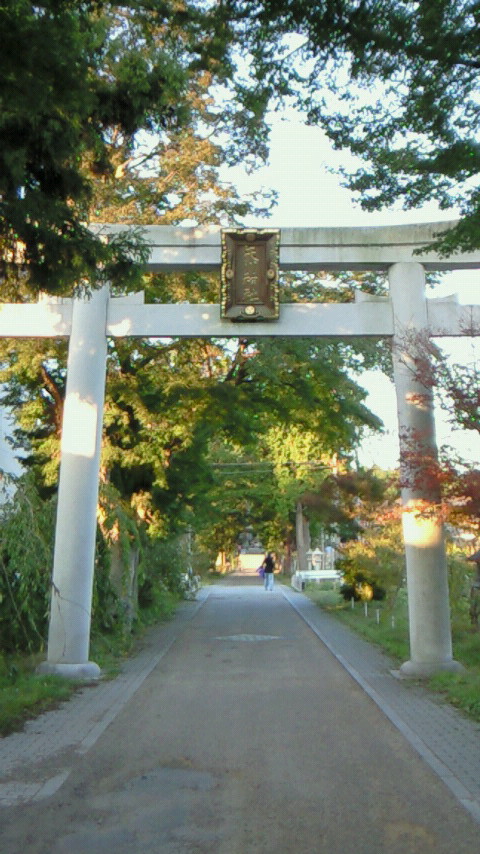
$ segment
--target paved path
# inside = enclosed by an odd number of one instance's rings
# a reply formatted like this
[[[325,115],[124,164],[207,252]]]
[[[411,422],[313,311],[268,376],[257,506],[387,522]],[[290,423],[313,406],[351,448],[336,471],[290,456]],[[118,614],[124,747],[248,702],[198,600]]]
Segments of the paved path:
[[[381,854],[469,853],[478,849],[480,812],[480,728],[417,686],[393,678],[389,660],[299,594],[277,585],[274,593],[267,593],[254,581],[229,579],[226,583],[202,590],[196,603],[184,603],[173,621],[150,632],[145,646],[114,681],[86,688],[62,707],[29,723],[24,732],[1,740],[0,837],[1,854],[77,854],[143,852],[217,854],[278,854],[294,851],[298,854]]]

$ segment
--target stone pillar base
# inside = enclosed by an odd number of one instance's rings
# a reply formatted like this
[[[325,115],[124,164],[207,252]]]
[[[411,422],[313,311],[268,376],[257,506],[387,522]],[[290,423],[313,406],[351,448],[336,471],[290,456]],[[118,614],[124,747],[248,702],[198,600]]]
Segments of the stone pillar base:
[[[41,663],[36,669],[39,674],[47,674],[58,675],[75,680],[86,681],[97,680],[101,678],[101,671],[99,666],[93,662],[89,662],[70,664],[60,662],[56,663],[46,661]]]
[[[410,660],[402,664],[399,670],[400,677],[411,678],[428,678],[438,672],[443,671],[458,673],[464,672],[465,668],[461,663],[453,659],[434,662],[419,662]]]

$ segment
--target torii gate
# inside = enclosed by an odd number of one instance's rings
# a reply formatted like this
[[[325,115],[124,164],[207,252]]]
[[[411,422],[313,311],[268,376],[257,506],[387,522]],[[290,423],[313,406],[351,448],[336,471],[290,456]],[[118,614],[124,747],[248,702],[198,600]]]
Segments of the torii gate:
[[[247,336],[390,337],[393,341],[394,373],[401,447],[404,436],[417,435],[423,452],[436,455],[432,393],[415,378],[409,342],[417,332],[437,336],[471,335],[480,328],[480,305],[460,306],[456,301],[428,300],[425,295],[425,271],[480,268],[480,250],[444,259],[431,250],[416,256],[415,249],[430,245],[438,232],[454,226],[455,222],[408,226],[356,228],[320,228],[282,229],[280,240],[280,270],[330,271],[341,270],[388,270],[390,296],[378,298],[362,295],[352,304],[304,304],[282,305],[279,321],[263,323],[243,322],[239,325],[220,317],[220,306],[203,304],[144,305],[143,294],[111,299],[107,285],[92,294],[91,299],[41,299],[38,304],[20,305],[5,304],[0,307],[0,335],[6,337],[70,337],[62,437],[51,608],[47,660],[40,669],[79,678],[97,678],[101,671],[89,658],[89,644],[99,471],[108,337],[230,337]],[[400,668],[405,675],[422,676],[440,669],[460,669],[452,654],[447,572],[442,520],[432,504],[430,513],[415,512],[421,502],[431,500],[419,487],[411,486],[402,490],[403,522],[409,601],[410,659]],[[144,228],[144,236],[150,248],[148,271],[209,271],[221,268],[221,235],[218,227],[190,228],[152,226]],[[103,233],[113,234],[126,226],[103,226]]]

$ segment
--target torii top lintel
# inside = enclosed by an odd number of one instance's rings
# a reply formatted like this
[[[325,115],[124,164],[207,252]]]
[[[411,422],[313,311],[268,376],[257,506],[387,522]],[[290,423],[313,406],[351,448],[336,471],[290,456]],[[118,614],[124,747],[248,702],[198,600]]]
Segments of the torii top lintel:
[[[442,257],[434,250],[415,254],[416,250],[433,243],[439,234],[454,227],[458,221],[375,227],[303,228],[280,228],[280,270],[326,271],[345,270],[385,270],[396,262],[420,262],[428,271],[480,268],[480,249],[473,252],[456,254],[449,258]],[[166,226],[144,226],[142,230],[145,241],[150,247],[150,255],[147,265],[148,270],[154,272],[172,272],[196,269],[202,271],[219,269],[221,264],[221,228],[217,226],[187,227]],[[116,224],[97,224],[91,229],[106,236],[128,230],[128,226]]]
[[[355,304],[318,303],[282,305],[280,318],[273,323],[242,322],[240,326],[221,317],[219,304],[144,304],[144,294],[140,293],[108,298],[106,308],[105,335],[116,337],[235,337],[241,334],[255,337],[268,336],[366,337],[392,336],[394,332],[394,309],[391,299],[358,293]],[[480,268],[480,250],[446,259],[431,250],[416,256],[415,249],[432,243],[438,233],[455,225],[450,222],[407,226],[364,228],[309,228],[281,230],[279,266],[284,270],[387,270],[399,264],[412,269],[447,270]],[[153,271],[221,270],[221,231],[220,227],[189,228],[162,226],[145,226],[142,231],[151,251],[146,269]],[[72,330],[73,300],[45,296],[36,304],[0,304],[0,337],[47,337],[69,336]],[[480,305],[460,305],[454,298],[426,300],[427,325],[430,336],[477,336],[480,329]],[[93,230],[106,236],[127,230],[129,225],[92,225]]]

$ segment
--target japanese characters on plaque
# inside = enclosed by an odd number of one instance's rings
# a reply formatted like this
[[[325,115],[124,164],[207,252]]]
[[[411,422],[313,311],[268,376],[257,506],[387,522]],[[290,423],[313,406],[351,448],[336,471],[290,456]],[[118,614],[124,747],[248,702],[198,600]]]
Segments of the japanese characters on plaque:
[[[221,317],[235,321],[261,321],[278,319],[279,313],[278,274],[280,230],[252,229],[224,229],[222,233],[221,307]]]

